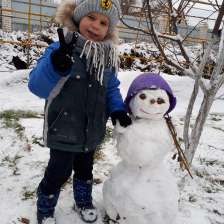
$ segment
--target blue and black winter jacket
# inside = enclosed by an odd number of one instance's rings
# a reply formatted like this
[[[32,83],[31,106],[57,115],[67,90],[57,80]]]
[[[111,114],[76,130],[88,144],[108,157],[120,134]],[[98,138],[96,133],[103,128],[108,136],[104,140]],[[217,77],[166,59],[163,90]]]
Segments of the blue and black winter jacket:
[[[74,51],[73,55],[74,61],[72,68],[64,74],[68,76],[61,76],[59,72],[54,69],[50,56],[53,50],[59,47],[59,43],[57,42],[49,46],[42,57],[38,61],[37,65],[31,72],[28,86],[31,92],[40,97],[46,99],[44,130],[44,139],[47,146],[54,149],[75,152],[86,152],[95,150],[96,146],[101,143],[105,134],[106,124],[108,118],[111,112],[118,110],[125,110],[119,87],[120,82],[112,71],[108,69],[104,69],[104,76],[103,85],[94,79],[94,75],[90,75],[86,70],[85,59],[80,59],[78,51]]]

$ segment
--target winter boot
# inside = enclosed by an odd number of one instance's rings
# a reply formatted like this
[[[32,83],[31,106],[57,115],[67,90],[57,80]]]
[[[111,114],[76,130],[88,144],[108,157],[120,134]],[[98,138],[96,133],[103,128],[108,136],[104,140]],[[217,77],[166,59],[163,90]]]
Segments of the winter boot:
[[[37,218],[38,224],[55,224],[56,222],[54,217],[54,213],[55,207],[57,203],[59,195],[60,192],[54,193],[56,194],[47,195],[43,193],[40,189],[40,187],[39,185],[37,192],[37,198],[38,196],[37,203]]]
[[[73,188],[75,203],[75,209],[79,214],[82,220],[87,223],[94,223],[97,219],[97,211],[95,207],[93,206],[92,201],[92,180],[85,181],[78,179],[73,179]]]

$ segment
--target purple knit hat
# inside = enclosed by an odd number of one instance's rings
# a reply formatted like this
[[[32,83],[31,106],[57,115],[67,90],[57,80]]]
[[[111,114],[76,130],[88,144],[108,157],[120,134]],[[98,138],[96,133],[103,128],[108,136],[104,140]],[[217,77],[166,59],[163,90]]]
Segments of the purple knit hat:
[[[131,84],[128,91],[125,101],[125,103],[129,113],[131,113],[129,105],[130,101],[140,90],[147,89],[152,89],[157,88],[165,90],[169,96],[170,106],[168,110],[165,114],[167,114],[173,110],[176,104],[176,98],[175,98],[171,89],[169,85],[159,74],[151,73],[144,73],[135,78]]]

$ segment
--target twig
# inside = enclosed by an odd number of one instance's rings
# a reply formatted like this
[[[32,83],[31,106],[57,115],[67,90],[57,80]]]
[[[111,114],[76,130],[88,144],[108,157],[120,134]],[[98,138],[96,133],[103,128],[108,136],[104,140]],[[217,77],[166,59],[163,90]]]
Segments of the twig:
[[[182,163],[183,161],[183,164],[188,173],[191,177],[193,180],[193,177],[190,171],[190,167],[187,160],[185,155],[179,144],[179,142],[177,140],[177,135],[174,125],[172,123],[171,118],[168,114],[165,118],[167,125],[170,131],[172,137],[174,141],[174,143],[177,149],[179,157],[180,157],[181,161]]]
[[[183,38],[182,42],[184,42],[190,35],[197,27],[199,24],[205,20],[206,20],[216,12],[214,12],[207,17],[202,19],[192,28],[190,32],[186,34],[187,35]]]
[[[158,48],[160,51],[162,55],[162,56],[168,65],[171,65],[177,68],[181,71],[185,70],[184,69],[184,68],[177,64],[173,61],[168,59],[166,55],[158,38],[157,33],[154,27],[154,25],[152,19],[151,12],[151,8],[148,2],[147,1],[148,14],[151,27],[152,34],[154,38],[155,44]]]
[[[215,100],[224,100],[224,93],[222,94],[221,95],[216,97]]]

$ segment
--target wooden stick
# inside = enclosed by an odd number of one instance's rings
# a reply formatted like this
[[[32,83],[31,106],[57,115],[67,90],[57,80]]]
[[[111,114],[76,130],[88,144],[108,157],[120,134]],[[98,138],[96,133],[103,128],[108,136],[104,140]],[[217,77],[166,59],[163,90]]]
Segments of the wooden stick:
[[[177,149],[178,153],[179,157],[180,155],[181,162],[183,162],[184,166],[188,173],[191,177],[193,180],[193,177],[190,171],[190,167],[187,160],[185,155],[182,149],[181,148],[179,143],[177,139],[177,135],[174,125],[172,124],[171,117],[168,115],[166,115],[165,118],[167,125],[170,131],[172,137],[174,141],[174,143]]]

